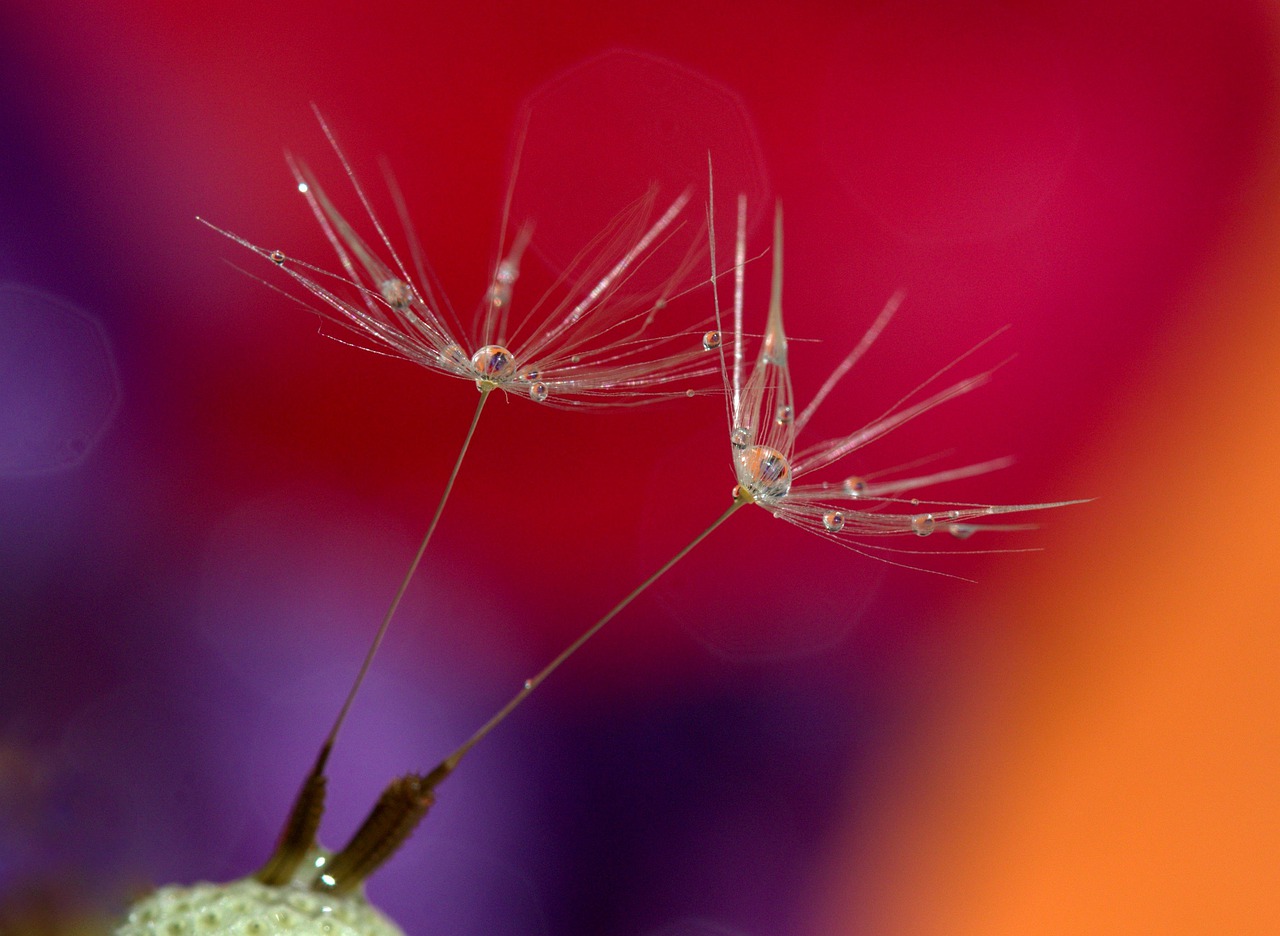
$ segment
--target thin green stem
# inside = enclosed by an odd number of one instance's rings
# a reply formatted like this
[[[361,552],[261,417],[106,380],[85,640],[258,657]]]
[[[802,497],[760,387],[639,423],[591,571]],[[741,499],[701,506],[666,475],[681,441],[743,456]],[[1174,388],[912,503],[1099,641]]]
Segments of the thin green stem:
[[[384,616],[334,723],[323,744],[314,773],[321,773],[341,727],[388,630],[390,624],[421,562],[442,515],[478,424],[483,408],[493,387],[481,387],[479,400],[460,450],[437,507],[422,541],[393,599]]]
[[[535,676],[525,681],[520,691],[486,723],[427,776],[425,785],[429,790],[451,773],[464,756],[481,740],[504,720],[546,679],[610,621],[621,612],[740,508],[751,500],[740,493],[725,512],[575,640]]]

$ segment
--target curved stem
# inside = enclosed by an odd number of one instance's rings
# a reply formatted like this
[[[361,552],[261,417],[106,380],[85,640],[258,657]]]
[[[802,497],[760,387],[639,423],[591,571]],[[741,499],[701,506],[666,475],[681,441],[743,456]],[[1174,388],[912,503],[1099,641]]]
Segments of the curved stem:
[[[381,622],[353,683],[331,728],[322,746],[314,773],[323,772],[327,759],[342,725],[357,695],[407,589],[418,568],[435,531],[451,492],[476,429],[491,388],[480,388],[480,398],[453,468],[425,535],[396,593]]]
[[[671,568],[682,559],[744,504],[751,502],[747,497],[739,495],[725,512],[575,640],[535,676],[525,681],[520,691],[470,738],[428,774],[424,785],[430,789],[451,773],[464,756],[481,740],[511,714],[532,692],[581,647]]]

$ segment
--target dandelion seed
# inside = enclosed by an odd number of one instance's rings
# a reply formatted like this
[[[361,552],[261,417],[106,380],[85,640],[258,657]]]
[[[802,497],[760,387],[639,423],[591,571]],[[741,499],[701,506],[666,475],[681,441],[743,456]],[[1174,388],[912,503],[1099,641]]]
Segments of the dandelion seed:
[[[897,305],[896,297],[799,417],[793,417],[789,355],[781,313],[782,257],[781,212],[776,216],[774,274],[768,318],[758,358],[747,380],[742,384],[742,285],[745,232],[745,200],[740,199],[735,270],[733,366],[720,354],[730,420],[731,453],[737,482],[732,503],[718,518],[582,634],[536,675],[526,680],[511,700],[454,752],[420,780],[429,791],[451,774],[470,750],[507,718],[530,694],[598,632],[738,510],[753,503],[790,522],[818,531],[842,544],[847,533],[864,536],[892,533],[932,534],[941,519],[954,535],[964,539],[982,527],[963,522],[975,517],[1052,508],[1082,501],[1066,501],[1019,505],[950,505],[942,512],[893,513],[895,494],[920,486],[984,473],[1008,463],[1003,459],[922,476],[871,483],[853,475],[837,485],[797,486],[794,482],[802,473],[826,466],[940,404],[984,383],[990,374],[968,379],[916,401],[927,385],[909,394],[887,413],[856,432],[795,453],[795,438],[833,387],[880,332]],[[857,509],[838,508],[826,502],[837,496],[860,503]],[[715,280],[714,218],[708,226]],[[1024,529],[1022,525],[991,529]],[[721,324],[717,299],[716,321]]]
[[[230,232],[213,228],[283,269],[321,305],[311,311],[352,331],[359,346],[400,357],[429,369],[475,381],[481,391],[502,388],[552,405],[634,405],[682,395],[688,383],[715,375],[716,365],[704,352],[718,346],[718,336],[705,332],[706,321],[664,332],[657,320],[677,297],[696,287],[691,276],[704,251],[699,231],[681,251],[674,241],[691,195],[686,190],[658,213],[656,191],[649,191],[615,218],[572,262],[567,272],[518,319],[514,317],[515,288],[533,231],[531,223],[521,226],[502,252],[469,329],[435,287],[397,186],[389,180],[408,249],[398,250],[326,123],[320,122],[366,215],[373,238],[366,240],[342,214],[303,162],[288,158],[297,185],[337,255],[343,272],[338,275],[290,257],[278,250],[267,251]],[[639,285],[636,273],[670,261],[676,259],[657,285]],[[505,239],[519,156],[504,206],[501,240]],[[500,348],[511,365],[494,370],[489,349]],[[545,392],[531,393],[533,383],[542,383]]]
[[[437,294],[399,189],[388,179],[414,269],[411,273],[323,118],[319,120],[367,217],[373,241],[366,240],[342,215],[304,163],[288,157],[297,187],[336,253],[343,272],[339,275],[257,246],[228,231],[213,228],[282,269],[321,304],[311,311],[352,331],[361,347],[402,358],[431,370],[473,381],[481,394],[458,455],[424,537],[381,622],[317,758],[302,787],[275,853],[256,878],[266,885],[291,881],[304,857],[314,851],[328,757],[391,622],[425,554],[445,508],[489,395],[499,389],[545,405],[632,405],[697,392],[679,385],[715,373],[717,362],[706,355],[706,320],[669,334],[656,329],[657,314],[686,291],[703,250],[700,231],[656,286],[635,286],[635,274],[644,267],[664,263],[690,195],[683,193],[655,218],[656,192],[649,191],[579,253],[567,274],[520,319],[512,319],[515,285],[534,230],[529,222],[520,227],[509,244],[505,243],[519,157],[506,196],[499,240],[501,256],[469,330],[441,294]],[[342,882],[355,877],[340,860]]]
[[[963,540],[981,531],[1025,530],[1028,525],[990,525],[968,523],[978,518],[1059,507],[1082,502],[1066,501],[1011,505],[968,504],[930,501],[927,510],[902,511],[902,506],[920,507],[919,498],[903,499],[901,495],[912,490],[982,474],[1010,464],[1007,458],[927,474],[887,479],[851,475],[836,483],[802,483],[805,476],[834,464],[938,406],[987,384],[991,371],[966,378],[941,389],[930,390],[964,355],[905,396],[886,412],[850,434],[796,450],[797,437],[838,382],[861,357],[895,314],[902,296],[894,296],[864,336],[840,364],[799,416],[794,415],[790,357],[782,316],[782,210],[776,216],[771,298],[759,355],[744,382],[741,303],[745,228],[745,201],[740,198],[735,274],[733,362],[722,362],[737,497],[758,504],[778,518],[830,537],[856,551],[874,555],[891,548],[875,541],[883,537],[909,533],[923,538],[941,527]],[[833,502],[857,501],[856,510]]]

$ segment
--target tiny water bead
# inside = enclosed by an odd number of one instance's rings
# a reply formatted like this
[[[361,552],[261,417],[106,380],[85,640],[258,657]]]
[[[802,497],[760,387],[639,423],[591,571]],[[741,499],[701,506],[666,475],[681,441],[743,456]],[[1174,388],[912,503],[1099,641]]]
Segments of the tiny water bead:
[[[721,346],[722,340],[720,332],[714,331],[709,331],[704,334],[702,343],[705,350],[715,350]]]
[[[785,497],[791,486],[791,471],[788,461],[782,453],[768,446],[756,445],[745,449],[737,458],[739,480],[748,493],[757,500],[770,501]]]
[[[845,492],[850,496],[856,499],[864,496],[867,490],[867,484],[863,478],[856,476],[850,476],[844,480],[843,485]]]
[[[926,513],[917,515],[911,518],[910,522],[912,531],[920,536],[926,536],[932,533],[937,525],[933,514]]]
[[[498,383],[503,382],[512,376],[516,370],[514,356],[505,347],[498,345],[488,345],[481,348],[472,356],[471,365],[479,381]]]
[[[822,522],[826,531],[832,533],[836,533],[843,529],[845,522],[844,515],[838,511],[829,511],[824,514]]]
[[[383,298],[394,310],[401,311],[408,309],[414,298],[412,290],[407,283],[397,278],[390,278],[380,283],[380,291]]]
[[[775,414],[775,420],[778,425],[787,425],[791,423],[793,419],[793,407],[789,404],[779,404],[776,409]]]
[[[744,448],[751,442],[751,430],[747,427],[743,426],[734,428],[731,433],[730,440],[733,447],[738,448]]]
[[[270,260],[277,265],[282,265],[286,260],[285,254],[279,250],[273,250],[269,255]]]
[[[546,401],[549,394],[549,390],[546,384],[541,382],[535,382],[529,386],[529,395],[532,400],[540,403]]]

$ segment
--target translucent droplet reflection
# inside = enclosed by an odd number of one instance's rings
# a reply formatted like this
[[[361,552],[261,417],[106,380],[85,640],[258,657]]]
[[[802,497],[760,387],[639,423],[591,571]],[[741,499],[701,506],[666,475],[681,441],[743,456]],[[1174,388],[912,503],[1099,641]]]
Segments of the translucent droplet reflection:
[[[926,536],[930,534],[935,530],[936,522],[932,514],[926,514],[915,515],[911,520],[911,530],[920,536]]]
[[[748,427],[735,427],[731,433],[731,444],[736,448],[745,448],[751,440],[751,433]]]
[[[853,498],[858,498],[865,495],[867,488],[866,482],[861,478],[857,476],[850,476],[844,480],[843,485],[845,492]]]
[[[536,402],[543,402],[548,398],[549,390],[546,384],[541,382],[536,382],[530,385],[529,393],[530,398]]]
[[[270,260],[277,265],[281,265],[285,262],[286,258],[285,254],[281,251],[277,250],[273,250],[269,255]]]
[[[384,281],[380,286],[380,291],[384,300],[395,310],[402,311],[408,308],[413,298],[413,294],[408,284],[397,278],[391,278]]]
[[[720,332],[716,331],[707,331],[703,337],[703,347],[707,350],[715,350],[721,346],[722,340]]]
[[[838,511],[831,511],[824,514],[823,519],[823,526],[828,532],[835,533],[843,529],[845,522],[844,515]]]
[[[738,472],[740,482],[755,499],[767,501],[783,497],[790,491],[791,475],[789,463],[782,453],[770,447],[757,445],[747,448],[738,455]]]
[[[779,404],[776,409],[775,414],[775,421],[780,425],[787,425],[791,423],[793,419],[793,407],[789,404]]]
[[[512,376],[515,371],[515,360],[512,354],[505,347],[498,345],[489,345],[483,347],[474,354],[471,360],[471,366],[479,380],[497,383],[502,382]]]

